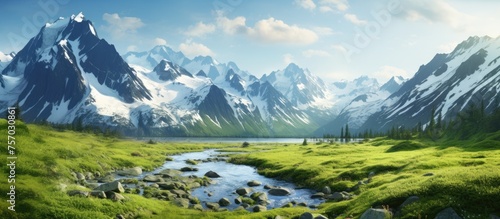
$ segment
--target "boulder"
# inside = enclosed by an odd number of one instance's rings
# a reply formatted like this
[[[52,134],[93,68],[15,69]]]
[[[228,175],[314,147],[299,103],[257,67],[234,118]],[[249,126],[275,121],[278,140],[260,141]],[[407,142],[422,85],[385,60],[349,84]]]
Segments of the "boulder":
[[[278,196],[286,196],[290,194],[291,193],[288,189],[284,188],[273,188],[269,190],[268,189],[268,193],[271,195]]]
[[[266,193],[258,192],[256,192],[252,194],[251,197],[253,200],[259,203],[267,202],[268,198]]]
[[[213,171],[208,171],[204,176],[211,178],[217,178],[221,177],[220,175]]]
[[[157,174],[160,175],[162,175],[162,177],[171,178],[178,176],[179,176],[183,173],[182,172],[178,170],[169,169],[165,169],[161,171]]]
[[[267,207],[266,207],[262,205],[257,205],[252,208],[253,212],[262,212],[267,211]]]
[[[109,191],[110,192],[105,192],[107,198],[114,201],[120,201],[125,199],[125,197],[124,196],[120,194],[115,192]]]
[[[407,206],[419,200],[419,197],[417,196],[412,196],[408,198],[396,209],[395,217],[397,218],[400,217],[401,213],[402,210]]]
[[[234,202],[236,203],[234,204],[241,204],[242,202],[242,201],[241,197],[237,197],[239,198],[235,198]]]
[[[302,214],[301,214],[299,218],[300,219],[314,219],[314,217],[310,212],[306,212]]]
[[[252,189],[250,188],[245,188],[241,187],[243,188],[238,188],[236,191],[236,192],[238,195],[243,196],[248,195],[251,191],[252,193]]]
[[[113,175],[109,174],[107,175],[102,177],[98,179],[98,182],[103,183],[107,183],[115,181],[115,177]]]
[[[193,165],[197,165],[199,163],[197,161],[190,159],[189,159],[185,161],[187,164]]]
[[[106,199],[107,197],[105,193],[105,192],[97,190],[94,190],[90,192],[90,196],[96,197],[102,199]]]
[[[462,217],[461,217],[455,212],[453,208],[450,207],[443,210],[436,215],[435,219],[462,219]]]
[[[281,208],[288,208],[293,207],[293,203],[289,202],[281,206]]]
[[[163,182],[164,180],[161,176],[157,175],[146,175],[143,179],[143,181],[148,182]]]
[[[221,207],[225,207],[230,205],[231,204],[229,200],[230,199],[225,198],[221,198],[218,202]]]
[[[264,189],[270,190],[269,189],[275,188],[275,186],[273,186],[266,184],[265,186],[264,184]]]
[[[178,206],[184,208],[188,208],[190,205],[190,201],[188,199],[184,198],[178,198],[174,199],[173,203]]]
[[[114,191],[112,192],[123,193],[124,191],[124,189],[122,185],[119,181],[113,181],[115,182],[105,183],[101,185],[94,189],[97,190],[105,192]]]
[[[121,176],[138,176],[142,174],[142,168],[138,167],[132,167],[134,168],[129,168],[118,171],[116,173]]]
[[[313,218],[316,219],[329,219],[325,216],[320,214],[321,215],[317,215],[316,217]]]
[[[319,199],[324,198],[325,194],[323,192],[319,192],[317,193],[316,193],[312,195],[311,196],[312,199]]]
[[[198,168],[190,167],[182,167],[180,170],[180,171],[185,172],[191,172],[198,171]]]
[[[390,212],[389,212],[384,209],[377,209],[371,208],[367,210],[361,215],[360,219],[385,219],[386,217],[390,217]]]
[[[339,201],[341,201],[349,199],[349,198],[350,197],[345,194],[341,192],[335,192],[332,194],[327,196],[326,198],[330,200]]]
[[[196,210],[203,211],[203,206],[200,204],[193,204],[188,207],[191,209],[195,209]]]
[[[188,192],[187,194],[184,190],[174,189],[169,191],[171,191],[171,192],[181,198],[187,198],[188,196]]]
[[[208,202],[205,203],[205,204],[207,208],[214,210],[220,209],[218,208],[220,207],[218,203]]]
[[[254,180],[250,181],[246,184],[251,187],[260,186],[262,183],[258,181]]]
[[[77,172],[76,175],[76,179],[80,181],[81,180],[85,180],[85,175],[79,172]]]
[[[71,190],[66,193],[70,196],[88,197],[89,196],[89,192],[85,191],[77,190]]]
[[[332,193],[331,188],[329,186],[325,186],[324,188],[323,186],[322,192],[327,195]]]

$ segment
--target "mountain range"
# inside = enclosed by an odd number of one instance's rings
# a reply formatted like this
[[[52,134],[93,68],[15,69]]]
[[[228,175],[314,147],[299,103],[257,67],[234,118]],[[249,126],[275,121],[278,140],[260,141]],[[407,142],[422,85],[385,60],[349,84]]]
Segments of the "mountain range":
[[[170,136],[305,136],[329,134],[338,134],[342,125],[349,124],[353,133],[369,129],[380,131],[388,129],[393,126],[412,126],[429,121],[431,108],[435,109],[446,118],[450,118],[470,103],[476,103],[481,100],[487,103],[486,109],[490,111],[498,107],[499,71],[500,65],[497,61],[500,56],[499,38],[472,37],[459,44],[451,54],[437,54],[427,65],[422,65],[413,78],[409,79],[394,77],[382,85],[375,79],[364,76],[351,81],[341,81],[329,84],[306,69],[291,63],[283,69],[274,71],[259,78],[239,68],[235,62],[221,63],[209,56],[199,56],[191,58],[166,46],[157,46],[146,52],[129,52],[121,56],[113,46],[104,39],[99,38],[95,26],[80,13],[65,19],[61,18],[42,27],[19,53],[0,54],[0,112],[17,103],[21,108],[24,119],[29,122],[48,122],[61,124],[80,122],[84,124],[118,130],[129,135]]]

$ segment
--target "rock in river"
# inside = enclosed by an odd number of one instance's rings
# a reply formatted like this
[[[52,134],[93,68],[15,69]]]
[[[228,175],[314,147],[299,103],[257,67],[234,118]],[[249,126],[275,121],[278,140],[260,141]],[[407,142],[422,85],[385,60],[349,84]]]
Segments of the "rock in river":
[[[279,196],[285,196],[290,194],[291,193],[288,189],[284,188],[273,188],[268,191],[268,192],[270,195]]]
[[[247,183],[247,185],[252,187],[259,186],[262,184],[261,182],[254,180],[250,181]]]
[[[221,177],[220,175],[213,171],[207,171],[209,172],[205,173],[205,176],[211,178],[217,178]]]
[[[248,195],[251,191],[252,193],[252,189],[250,188],[245,188],[241,187],[243,188],[238,188],[236,191],[236,192],[238,195],[243,196]]]

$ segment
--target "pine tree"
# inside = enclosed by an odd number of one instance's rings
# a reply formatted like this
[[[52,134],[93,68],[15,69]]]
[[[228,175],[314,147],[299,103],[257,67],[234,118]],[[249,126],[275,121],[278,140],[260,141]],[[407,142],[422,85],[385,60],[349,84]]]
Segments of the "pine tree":
[[[342,126],[341,131],[340,138],[342,142],[344,138],[344,126],[343,128]]]
[[[442,113],[440,112],[438,116],[437,125],[436,123],[436,128],[437,130],[441,130],[442,128]]]
[[[307,140],[308,139],[304,138],[302,145],[304,145],[304,146],[308,144],[307,141]]]
[[[346,141],[350,141],[351,135],[350,131],[349,133],[349,128],[348,124],[346,124],[345,133],[345,135]]]

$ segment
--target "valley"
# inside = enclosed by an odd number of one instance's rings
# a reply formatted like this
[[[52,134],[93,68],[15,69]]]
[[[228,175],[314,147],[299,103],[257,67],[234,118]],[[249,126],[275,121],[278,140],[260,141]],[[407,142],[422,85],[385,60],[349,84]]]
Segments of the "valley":
[[[433,217],[449,206],[458,214],[467,218],[484,218],[500,213],[497,203],[500,193],[498,189],[499,171],[495,171],[499,166],[500,154],[497,148],[499,132],[475,135],[466,140],[443,139],[436,141],[417,139],[409,141],[378,138],[355,143],[334,143],[309,141],[308,146],[301,143],[251,143],[244,147],[239,143],[200,143],[152,142],[120,139],[87,133],[55,130],[49,127],[19,123],[17,128],[18,158],[16,181],[17,194],[16,213],[6,209],[8,204],[2,201],[2,218],[108,218],[120,215],[131,218],[274,218],[278,215],[289,218],[297,218],[305,212],[334,218],[359,217],[372,207],[396,213],[402,218]],[[91,180],[76,180],[74,173],[98,173],[101,177],[133,167],[140,167],[145,171],[151,171],[163,165],[168,157],[191,152],[197,152],[214,149],[224,152],[239,152],[228,157],[230,163],[248,165],[255,168],[260,175],[295,183],[296,187],[307,188],[321,192],[345,193],[342,199],[331,200],[323,193],[325,202],[318,205],[317,209],[291,205],[285,208],[269,207],[263,212],[251,213],[253,209],[217,212],[213,210],[198,210],[179,207],[173,199],[156,198],[154,191],[162,191],[136,180],[130,181],[153,194],[149,198],[136,194],[130,188],[120,195],[124,198],[116,200],[88,197],[70,196],[71,191],[90,191]],[[419,200],[404,207],[400,207],[405,200],[414,196]],[[5,120],[1,120],[0,125],[3,129],[7,124]],[[127,184],[126,177],[119,180]],[[6,177],[6,171],[2,171],[1,176]],[[8,193],[2,186],[1,192]],[[202,208],[207,203],[201,202]]]

